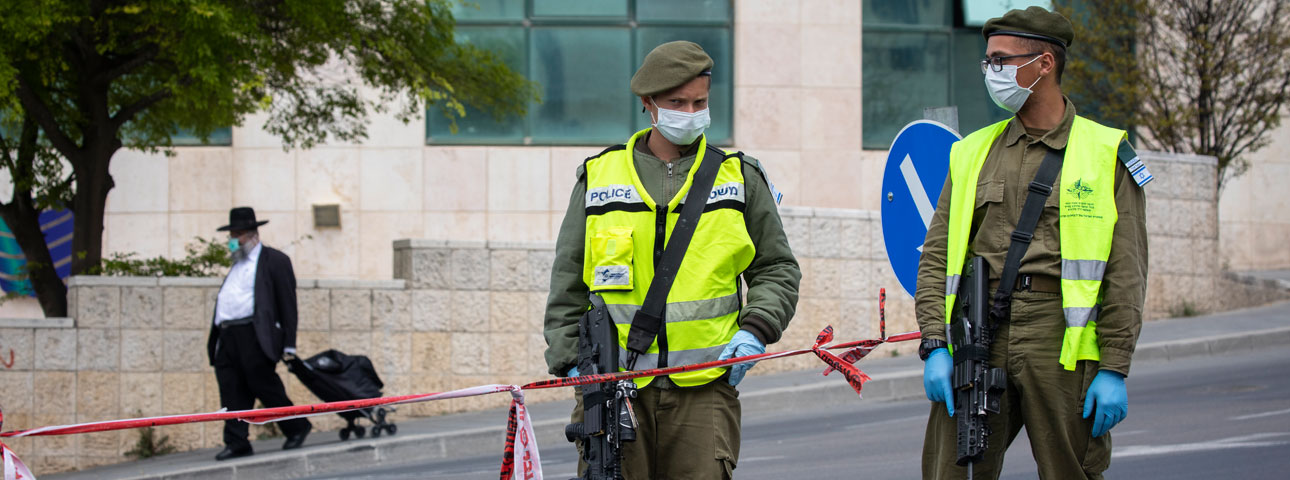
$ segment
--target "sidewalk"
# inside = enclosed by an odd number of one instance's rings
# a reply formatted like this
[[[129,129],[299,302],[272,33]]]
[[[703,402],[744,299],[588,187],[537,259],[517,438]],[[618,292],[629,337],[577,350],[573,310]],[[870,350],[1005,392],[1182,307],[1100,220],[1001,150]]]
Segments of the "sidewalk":
[[[254,479],[289,478],[352,471],[364,466],[391,465],[435,458],[459,458],[495,455],[500,463],[507,416],[505,409],[418,419],[393,418],[399,427],[398,435],[340,442],[335,431],[315,431],[301,449],[285,452],[280,450],[282,438],[253,442],[257,455],[223,462],[212,460],[218,449],[206,449],[64,474],[38,475],[41,479],[64,480],[97,479]],[[1166,361],[1180,357],[1214,355],[1290,344],[1290,301],[1261,307],[1203,316],[1145,322],[1134,359],[1138,362]],[[857,399],[849,385],[840,378],[820,376],[821,369],[748,377],[739,387],[745,417],[761,415],[803,404],[824,405],[859,401],[874,402],[922,397],[921,363],[915,356],[885,357],[879,353],[857,364],[874,379],[865,384],[863,400]],[[539,446],[545,449],[568,448],[562,431],[574,403],[570,400],[529,405]]]

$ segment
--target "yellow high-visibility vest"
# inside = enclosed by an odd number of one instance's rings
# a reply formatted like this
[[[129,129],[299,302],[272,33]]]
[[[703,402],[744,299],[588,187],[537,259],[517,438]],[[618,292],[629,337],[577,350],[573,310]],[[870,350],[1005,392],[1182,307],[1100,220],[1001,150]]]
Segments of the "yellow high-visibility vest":
[[[631,160],[635,144],[649,129],[634,134],[625,145],[612,148],[585,161],[586,189],[585,203],[586,219],[583,278],[590,291],[603,297],[619,333],[620,364],[626,365],[626,345],[632,317],[641,308],[666,242],[672,232],[695,174],[703,162],[720,162],[719,172],[668,297],[664,315],[666,324],[646,353],[637,357],[636,370],[715,361],[739,328],[738,320],[742,302],[737,278],[750,264],[756,251],[743,220],[746,190],[739,154],[727,154],[721,159],[706,150],[706,138],[701,139],[696,159],[682,187],[666,206],[655,203],[642,184]],[[670,375],[671,380],[679,386],[703,385],[723,376],[727,367]],[[652,376],[635,380],[641,388],[651,383]]]
[[[1072,125],[1055,194],[1059,195],[1059,234],[1062,260],[1061,291],[1066,327],[1059,360],[1066,370],[1073,370],[1079,360],[1100,360],[1096,329],[1097,314],[1103,297],[1102,280],[1110,252],[1117,215],[1114,190],[1118,146],[1126,137],[1126,131],[1106,127],[1077,115]],[[1005,130],[1010,118],[977,131],[952,145],[950,157],[951,201],[948,222],[945,319],[949,323],[957,294],[960,277],[968,254],[978,177],[992,144]]]

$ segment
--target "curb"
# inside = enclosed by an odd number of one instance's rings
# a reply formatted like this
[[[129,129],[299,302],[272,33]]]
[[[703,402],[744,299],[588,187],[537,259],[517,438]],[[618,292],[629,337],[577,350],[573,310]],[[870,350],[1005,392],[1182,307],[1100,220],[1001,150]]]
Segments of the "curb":
[[[160,473],[117,477],[130,480],[222,479],[246,480],[268,478],[292,478],[350,472],[356,464],[368,467],[390,466],[431,459],[466,458],[500,454],[506,428],[502,425],[430,434],[410,434],[341,444],[310,447],[294,454],[272,454]],[[1180,341],[1161,341],[1139,345],[1134,354],[1134,361],[1168,361],[1186,357],[1203,356],[1254,350],[1290,344],[1290,326]],[[847,383],[830,377],[807,383],[746,392],[740,396],[745,410],[773,409],[808,401],[816,406],[855,401],[855,393]],[[863,399],[871,401],[897,401],[924,396],[921,368],[904,368],[876,374],[865,386]],[[564,433],[565,417],[533,422],[539,445],[561,445],[565,443]],[[91,470],[76,473],[93,475]]]

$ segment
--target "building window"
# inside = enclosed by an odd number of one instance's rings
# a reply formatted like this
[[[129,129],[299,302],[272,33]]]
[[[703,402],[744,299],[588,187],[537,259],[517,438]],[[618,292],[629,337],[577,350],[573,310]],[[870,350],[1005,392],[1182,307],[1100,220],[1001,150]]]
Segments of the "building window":
[[[184,129],[179,129],[172,135],[171,140],[174,146],[232,146],[231,127],[224,127],[213,130],[205,142],[191,131]]]
[[[1010,9],[1038,5],[1051,8],[1050,2],[1031,0],[912,0],[897,2],[882,0],[863,0],[863,58],[863,148],[886,150],[904,125],[923,118],[923,109],[929,107],[957,106],[960,133],[965,134],[1008,117],[1008,113],[994,105],[985,88],[978,61],[984,57],[985,41],[981,34],[981,27],[985,20],[1001,15]]]
[[[646,53],[663,42],[686,39],[700,44],[714,59],[710,104],[712,125],[707,132],[710,143],[727,144],[731,142],[733,103],[733,50],[732,1],[723,0],[476,0],[474,5],[455,5],[453,11],[457,20],[456,39],[494,52],[513,69],[538,83],[543,102],[530,105],[527,115],[495,121],[492,117],[468,106],[465,117],[457,120],[458,132],[452,135],[449,122],[435,107],[427,111],[427,144],[599,145],[623,142],[633,131],[649,127],[650,120],[629,88],[630,79]]]

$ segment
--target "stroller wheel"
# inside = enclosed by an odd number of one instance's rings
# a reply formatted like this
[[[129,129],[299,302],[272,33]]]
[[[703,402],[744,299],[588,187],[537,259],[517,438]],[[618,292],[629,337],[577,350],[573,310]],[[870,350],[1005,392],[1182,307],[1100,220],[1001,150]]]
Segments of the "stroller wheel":
[[[372,438],[377,438],[381,436],[383,430],[382,425],[374,425],[371,430]]]
[[[386,421],[387,413],[386,409],[382,408],[378,408],[375,412],[374,417],[374,423],[379,426],[385,425]]]
[[[353,432],[356,438],[364,438],[367,432],[365,427],[356,425]]]
[[[389,435],[393,435],[397,433],[397,425],[393,424],[386,424],[385,428]]]
[[[347,427],[339,430],[339,436],[341,441],[345,441],[349,439],[350,435],[350,429]]]

